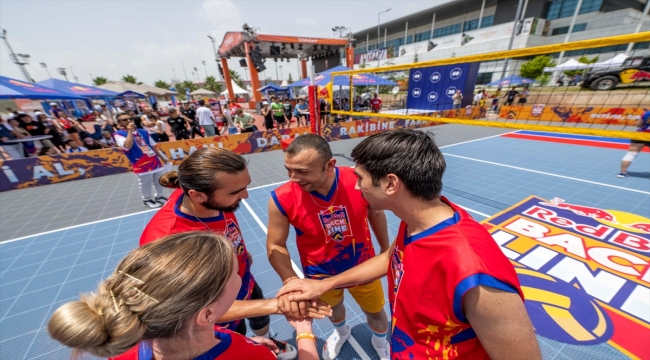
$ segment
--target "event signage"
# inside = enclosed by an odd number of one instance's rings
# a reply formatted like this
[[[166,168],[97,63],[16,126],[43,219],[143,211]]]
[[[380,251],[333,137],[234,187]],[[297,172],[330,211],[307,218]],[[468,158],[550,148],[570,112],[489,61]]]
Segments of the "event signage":
[[[608,107],[595,107],[591,106],[583,107],[553,106],[546,106],[542,104],[536,104],[532,106],[505,106],[501,107],[499,117],[509,119],[533,119],[552,122],[573,123],[581,123],[600,124],[630,126],[634,126],[641,118],[646,109],[633,107],[628,108]]]
[[[596,208],[571,203],[559,198],[547,200],[534,196],[530,197],[482,222],[506,256],[513,262],[526,300],[525,305],[537,334],[565,344],[590,346],[609,344],[631,358],[649,359],[648,342],[650,334],[650,218],[616,210]]]
[[[412,109],[434,111],[441,111],[453,108],[453,102],[452,98],[456,91],[460,89],[465,101],[465,105],[471,101],[478,69],[478,63],[465,63],[463,64],[457,64],[414,69],[411,69],[408,85],[408,92],[406,105],[407,109]]]
[[[427,127],[437,125],[437,123],[430,121],[404,120],[377,118],[372,119],[351,121],[328,124],[323,127],[322,132],[323,137],[328,141],[349,139],[367,136],[380,132],[389,130],[409,128],[416,128]]]
[[[366,63],[376,61],[384,60],[388,59],[388,48],[381,48],[376,50],[372,50],[362,54],[355,55],[355,64]]]

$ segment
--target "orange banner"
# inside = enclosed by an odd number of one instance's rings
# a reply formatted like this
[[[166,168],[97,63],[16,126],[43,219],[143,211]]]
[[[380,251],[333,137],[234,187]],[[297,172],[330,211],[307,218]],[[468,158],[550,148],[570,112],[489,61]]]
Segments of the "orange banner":
[[[643,113],[649,109],[639,108],[593,107],[588,106],[584,107],[548,106],[541,104],[536,104],[531,106],[503,106],[500,111],[499,117],[510,119],[525,119],[555,122],[584,123],[635,126]]]

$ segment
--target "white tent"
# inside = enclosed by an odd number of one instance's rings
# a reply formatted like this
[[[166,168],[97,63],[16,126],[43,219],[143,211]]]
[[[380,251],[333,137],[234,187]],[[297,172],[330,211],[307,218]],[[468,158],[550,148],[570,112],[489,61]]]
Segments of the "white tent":
[[[202,88],[200,88],[190,93],[191,96],[211,96],[216,94],[216,93],[209,90]]]
[[[248,94],[249,96],[249,91],[245,90],[238,86],[236,82],[233,80],[231,80],[233,90],[235,94]],[[227,89],[220,93],[223,95],[227,96],[228,95],[228,91]]]
[[[595,68],[602,68],[617,67],[622,65],[624,61],[628,58],[628,55],[624,54],[625,53],[620,53],[611,59],[598,63],[593,64],[594,69]]]
[[[580,63],[580,62],[574,59],[570,59],[564,63],[552,68],[544,68],[544,71],[547,72],[561,71],[576,70],[584,69],[592,66],[589,64]]]

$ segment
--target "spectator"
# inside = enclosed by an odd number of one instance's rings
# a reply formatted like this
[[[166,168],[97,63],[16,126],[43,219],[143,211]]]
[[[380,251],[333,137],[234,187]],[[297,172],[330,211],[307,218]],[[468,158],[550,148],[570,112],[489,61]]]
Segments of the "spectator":
[[[4,119],[0,118],[0,146],[5,153],[13,160],[25,158],[24,146],[20,143],[7,143],[6,140],[14,140],[21,137],[15,132],[11,126]]]
[[[116,117],[118,130],[114,134],[114,138],[116,143],[123,151],[129,160],[131,164],[133,171],[137,176],[144,206],[151,208],[159,208],[166,202],[167,198],[163,197],[163,189],[159,182],[160,177],[164,174],[163,161],[167,160],[166,156],[159,151],[155,146],[156,144],[146,131],[137,128],[129,115],[125,113],[118,113]],[[155,189],[155,193],[152,199],[152,184]]]
[[[85,139],[84,137],[84,142],[88,150],[97,150],[102,149],[102,147],[98,142],[98,141],[90,137],[86,137]]]
[[[363,110],[364,106],[364,103],[360,96],[358,96],[355,98],[354,107],[354,111],[359,111]]]
[[[529,95],[529,91],[528,87],[524,87],[522,92],[519,97],[518,103],[519,105],[523,105],[527,103],[527,98]]]
[[[32,117],[26,114],[22,114],[19,118],[20,122],[20,126],[28,132],[32,136],[42,136],[49,135],[50,131],[46,126],[39,122],[32,119]],[[54,144],[48,139],[43,139],[45,140],[40,140],[42,146],[40,151],[39,156],[47,154],[50,150],[54,148]]]
[[[95,120],[100,127],[102,131],[109,131],[110,133],[114,132],[114,122],[103,114],[103,113],[98,110],[94,110],[93,113],[95,116]]]
[[[479,90],[474,96],[473,101],[473,105],[475,106],[479,106],[480,104],[480,102],[483,98],[483,94],[482,90]]]
[[[101,112],[107,119],[111,121],[112,125],[114,122],[114,118],[112,113],[108,107],[106,106],[108,105],[100,105]]]
[[[196,134],[201,137],[205,136],[202,134],[200,126],[197,121],[196,112],[190,105],[189,101],[182,101],[182,107],[180,110],[181,114],[185,117],[189,124],[190,128],[189,132],[192,139],[194,139]]]
[[[506,100],[504,105],[509,106],[511,106],[513,103],[517,95],[520,93],[515,90],[515,86],[512,86],[510,91],[507,92],[506,96]]]
[[[170,108],[170,115],[167,120],[167,122],[170,126],[171,130],[174,135],[176,140],[189,139],[189,135],[187,129],[188,123],[187,119],[181,116],[176,108]]]
[[[284,110],[285,116],[287,120],[288,127],[290,127],[292,119],[292,105],[289,100],[288,98],[284,98],[283,106]]]
[[[69,116],[66,111],[58,108],[58,104],[56,102],[52,102],[48,104],[51,107],[50,112],[51,116],[54,118],[59,118],[63,116],[67,117],[65,118],[69,117]]]
[[[457,89],[452,97],[453,108],[457,110],[462,106],[463,96],[461,92],[461,90]]]
[[[269,103],[265,100],[262,104],[262,107],[260,112],[261,114],[264,118],[264,125],[267,131],[272,130],[274,127],[273,113],[269,107]]]
[[[144,106],[142,114],[138,115],[142,128],[148,132],[150,136],[154,139],[154,141],[158,142],[158,135],[155,129],[156,123],[155,117],[158,116],[153,112],[152,108],[148,106]]]
[[[54,312],[48,322],[48,331],[52,338],[75,350],[79,356],[84,351],[98,357],[112,357],[117,360],[154,358],[159,359],[222,359],[283,360],[296,358],[297,352],[291,345],[259,336],[250,339],[229,329],[214,326],[215,321],[228,315],[235,302],[241,284],[231,242],[226,237],[206,232],[193,231],[171,235],[131,251],[106,280],[100,283],[96,292],[82,295],[81,299],[65,303]],[[292,320],[288,322],[296,329],[301,360],[318,359],[316,338],[312,333],[311,320]],[[278,342],[286,349],[279,353]],[[137,305],[137,312],[130,311]]]
[[[118,146],[108,131],[104,131],[102,134],[102,139],[98,140],[99,145],[103,148],[110,148]]]
[[[382,100],[379,98],[377,93],[375,93],[374,92],[373,97],[370,101],[370,104],[372,112],[377,113],[381,111],[382,104]]]
[[[199,101],[200,108],[196,112],[196,117],[198,120],[200,126],[204,129],[206,137],[212,137],[216,135],[220,135],[216,120],[212,112],[206,105],[205,101],[201,98]]]
[[[71,139],[67,141],[67,145],[70,147],[64,152],[69,153],[87,152],[88,150],[88,148],[81,146],[80,146],[73,140]]]
[[[273,114],[274,120],[278,125],[279,128],[281,129],[285,128],[287,124],[287,120],[285,115],[284,108],[283,104],[279,102],[277,96],[272,96],[271,99],[272,101],[270,105]]]
[[[64,131],[68,133],[69,138],[76,142],[78,146],[82,146],[83,144],[80,138],[79,131],[78,127],[80,126],[77,121],[67,117],[64,112],[58,112],[61,116],[57,118],[62,127],[63,127]]]
[[[47,133],[53,137],[50,140],[55,147],[56,151],[65,152],[66,146],[61,133],[62,130],[59,124],[51,119],[44,113],[38,112],[36,120],[43,124],[50,131]]]
[[[294,108],[294,114],[297,120],[297,126],[299,127],[304,126],[304,127],[308,126],[309,116],[308,106],[307,105],[304,98],[300,98],[298,99],[298,103]]]
[[[501,91],[502,91],[501,87],[498,87],[494,94],[492,96],[492,101],[491,110],[495,112],[498,110],[498,106],[499,98],[501,95]]]
[[[235,126],[239,128],[241,133],[248,133],[256,131],[256,128],[254,124],[255,120],[253,116],[247,113],[244,113],[242,109],[238,109],[235,116],[234,120]]]
[[[324,99],[320,99],[319,106],[321,118],[321,123],[325,124],[329,121],[330,109],[330,103]]]
[[[564,85],[565,77],[564,75],[561,75],[559,79],[557,80],[556,85],[557,86],[562,86]]]
[[[155,127],[158,138],[160,142],[167,142],[169,141],[169,137],[166,131],[166,124],[156,115],[155,120],[156,118],[156,123]]]

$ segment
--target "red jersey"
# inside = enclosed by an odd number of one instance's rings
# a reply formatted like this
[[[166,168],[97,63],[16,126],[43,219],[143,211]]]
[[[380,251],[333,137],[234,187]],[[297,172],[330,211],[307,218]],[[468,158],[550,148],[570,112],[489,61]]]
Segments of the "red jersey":
[[[371,107],[374,109],[380,109],[382,104],[382,100],[379,98],[372,98],[370,101]]]
[[[310,193],[302,190],[298,184],[289,182],[272,191],[271,195],[277,207],[295,228],[297,245],[303,270],[305,277],[314,279],[329,277],[343,272],[375,256],[374,249],[367,220],[368,204],[359,191],[354,189],[357,178],[352,169],[345,167],[337,167],[335,181],[326,197],[314,191]]]
[[[195,358],[195,360],[235,360],[240,359],[271,360],[275,360],[276,356],[267,348],[244,336],[226,329],[220,328],[215,328],[215,337],[220,339],[221,342],[203,354]],[[153,359],[153,351],[147,342],[142,342],[135,347],[123,354],[109,359],[114,360],[149,360]]]
[[[431,358],[458,359],[490,359],[463,313],[462,302],[465,292],[477,286],[482,285],[517,293],[523,298],[518,279],[513,266],[501,251],[496,243],[485,229],[463,210],[443,197],[441,199],[455,211],[454,216],[420,233],[407,237],[407,227],[405,223],[401,223],[388,270],[388,290],[392,316],[392,328],[391,345],[392,359],[427,359]]]
[[[206,231],[206,225],[215,233],[226,236],[231,241],[236,252],[239,264],[239,275],[242,280],[242,286],[237,296],[237,300],[248,300],[251,296],[255,281],[250,269],[248,253],[235,214],[231,212],[220,212],[219,216],[208,218],[201,218],[200,222],[196,217],[181,212],[180,207],[184,195],[182,189],[177,189],[172,193],[167,202],[154,216],[146,226],[140,238],[140,246],[172,234],[193,231]],[[235,329],[241,320],[236,320],[229,323],[218,324],[224,328]]]

